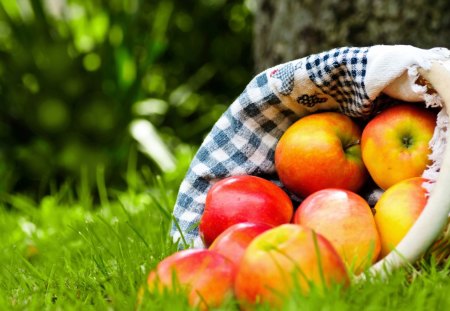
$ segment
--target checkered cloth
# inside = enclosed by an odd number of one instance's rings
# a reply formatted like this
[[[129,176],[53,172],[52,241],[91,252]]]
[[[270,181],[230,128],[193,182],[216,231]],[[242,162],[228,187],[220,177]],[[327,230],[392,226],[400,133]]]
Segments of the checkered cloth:
[[[174,240],[180,242],[184,240],[189,246],[204,247],[198,231],[198,224],[203,213],[207,190],[217,181],[225,177],[245,174],[260,176],[277,181],[274,165],[275,147],[280,137],[291,124],[303,116],[320,111],[339,111],[351,117],[370,117],[377,109],[378,103],[376,99],[382,92],[394,98],[410,101],[423,101],[425,90],[414,84],[417,74],[417,66],[428,68],[431,60],[443,60],[450,56],[448,49],[438,49],[424,50],[409,46],[380,46],[362,48],[350,47],[339,48],[279,65],[262,72],[252,79],[243,92],[218,120],[200,147],[180,187],[173,214],[174,218],[171,233]]]

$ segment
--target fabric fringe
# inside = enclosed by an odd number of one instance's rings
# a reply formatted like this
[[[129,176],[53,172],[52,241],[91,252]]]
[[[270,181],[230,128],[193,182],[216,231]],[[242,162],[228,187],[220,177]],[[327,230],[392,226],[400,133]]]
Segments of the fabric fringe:
[[[428,194],[431,193],[433,187],[438,177],[442,163],[447,142],[447,133],[449,125],[449,117],[441,98],[437,93],[429,89],[428,85],[421,85],[416,82],[419,80],[419,74],[416,67],[411,67],[408,71],[408,75],[412,90],[423,97],[427,108],[435,108],[442,107],[437,116],[436,126],[432,138],[429,143],[431,151],[429,157],[431,164],[427,166],[427,167],[422,175],[427,180],[422,186],[427,190]]]

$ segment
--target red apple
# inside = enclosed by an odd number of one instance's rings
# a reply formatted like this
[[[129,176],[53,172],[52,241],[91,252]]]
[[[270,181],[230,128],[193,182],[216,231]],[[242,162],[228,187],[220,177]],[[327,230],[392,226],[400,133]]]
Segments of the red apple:
[[[295,293],[307,294],[311,289],[311,283],[320,291],[334,283],[346,285],[350,282],[344,264],[333,246],[322,236],[303,226],[292,224],[285,224],[266,231],[255,238],[250,244],[244,254],[237,273],[235,284],[235,294],[243,310],[250,308],[256,303],[268,304],[275,309],[282,307],[283,302],[290,296]]]
[[[324,112],[310,115],[302,118],[289,127],[278,142],[275,153],[275,166],[281,181],[288,189],[300,196],[304,197],[316,191],[327,188],[340,188],[355,191],[359,190],[366,180],[366,170],[361,158],[360,147],[360,140],[361,132],[357,124],[348,117],[340,113],[332,112]]]
[[[385,190],[399,181],[410,178],[421,176],[426,167],[430,163],[428,156],[431,151],[429,147],[429,142],[432,137],[436,123],[436,113],[416,104],[399,104],[384,110],[370,121],[365,127],[363,131],[361,143],[363,160],[371,176],[378,186]]]
[[[394,249],[407,233],[419,216],[427,203],[427,191],[422,186],[426,179],[419,177],[415,177],[400,182],[394,185],[384,192],[375,206],[375,220],[381,239],[381,257],[385,256]]]
[[[380,239],[371,209],[366,201],[361,197],[355,193],[346,190],[338,189],[325,189],[314,193],[309,196],[301,203],[294,216],[294,223],[300,224],[309,227],[327,238],[336,249],[347,266],[353,272],[358,273],[375,262],[380,252]]]
[[[273,226],[262,223],[253,223],[247,222],[245,223],[239,223],[231,226],[221,233],[214,241],[209,248],[210,250],[218,252],[233,262],[238,267],[241,259],[246,249],[250,243],[255,237],[269,229],[273,228]]]
[[[173,291],[180,288],[188,295],[189,304],[193,307],[198,307],[203,310],[206,310],[213,307],[219,307],[226,300],[233,296],[233,287],[236,271],[234,264],[223,256],[215,252],[203,249],[190,249],[180,251],[175,253],[161,261],[157,266],[155,270],[151,271],[148,277],[148,285],[151,292],[161,292],[164,290]]]
[[[291,200],[283,190],[273,183],[265,179],[254,176],[245,175],[229,177],[221,180],[214,184],[208,192],[206,198],[204,212],[200,221],[199,228],[200,233],[205,244],[209,246],[219,234],[232,225],[243,222],[253,222],[264,223],[275,226],[285,223],[289,223],[293,214],[293,206]]]

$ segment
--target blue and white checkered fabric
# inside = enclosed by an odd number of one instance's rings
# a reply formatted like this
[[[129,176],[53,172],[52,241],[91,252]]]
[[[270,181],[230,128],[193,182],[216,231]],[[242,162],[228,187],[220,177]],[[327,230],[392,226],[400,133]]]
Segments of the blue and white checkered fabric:
[[[310,78],[324,93],[329,95],[335,99],[340,105],[340,110],[348,116],[355,117],[372,112],[372,103],[369,99],[364,83],[364,79],[366,75],[367,58],[368,48],[341,48],[318,54],[307,57],[306,68]]]
[[[355,48],[343,47],[283,64],[267,70],[256,76],[247,86],[244,91],[218,120],[200,147],[180,187],[174,211],[174,222],[171,233],[175,241],[183,236],[189,245],[196,247],[203,247],[197,227],[203,212],[207,192],[214,182],[225,177],[245,174],[265,177],[271,179],[275,176],[274,159],[275,147],[280,137],[289,126],[304,115],[321,110],[337,110],[351,117],[358,117],[370,115],[374,111],[373,102],[366,89],[368,54],[372,48]],[[415,64],[412,60],[399,69],[404,70],[406,65]],[[396,54],[401,55],[396,48]]]

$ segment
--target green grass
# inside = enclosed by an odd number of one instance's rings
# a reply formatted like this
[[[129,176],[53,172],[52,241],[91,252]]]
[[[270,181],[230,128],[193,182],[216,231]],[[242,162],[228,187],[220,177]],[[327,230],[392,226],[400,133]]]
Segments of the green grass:
[[[168,237],[169,220],[166,215],[171,213],[162,209],[174,205],[175,189],[166,189],[160,185],[148,190],[143,188],[139,191],[131,189],[126,192],[111,192],[113,199],[103,200],[100,206],[94,207],[90,204],[82,204],[82,200],[74,200],[67,189],[46,197],[39,203],[32,202],[26,196],[14,195],[5,197],[0,209],[0,309],[7,305],[12,309],[26,309],[37,310],[50,309],[99,310],[111,308],[119,310],[131,310],[135,307],[137,291],[144,282],[149,271],[160,260],[177,249]]]
[[[127,192],[120,192],[105,188],[100,175],[98,184],[101,196],[99,205],[92,204],[92,198],[74,199],[77,195],[73,194],[70,186],[66,186],[39,202],[34,202],[25,196],[13,195],[2,198],[0,209],[0,310],[188,310],[186,299],[177,295],[162,295],[155,297],[145,293],[143,305],[137,305],[138,291],[144,286],[148,273],[163,258],[176,251],[176,247],[168,237],[171,209],[173,205],[181,175],[161,178],[148,178],[146,182],[132,182]],[[286,310],[441,310],[450,309],[450,265],[439,265],[429,260],[409,268],[395,271],[386,281],[376,278],[362,284],[354,284],[345,290],[332,289],[324,295],[312,293],[308,298],[296,293],[286,304]],[[220,310],[238,310],[235,301],[228,301]]]

